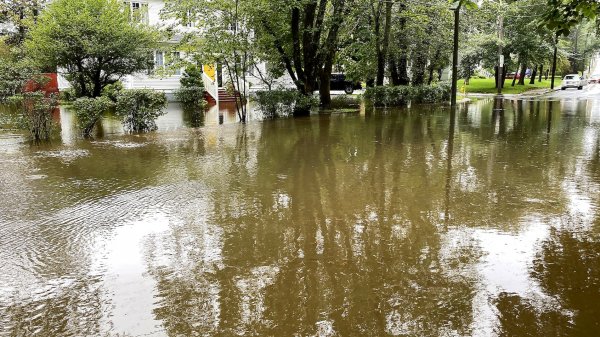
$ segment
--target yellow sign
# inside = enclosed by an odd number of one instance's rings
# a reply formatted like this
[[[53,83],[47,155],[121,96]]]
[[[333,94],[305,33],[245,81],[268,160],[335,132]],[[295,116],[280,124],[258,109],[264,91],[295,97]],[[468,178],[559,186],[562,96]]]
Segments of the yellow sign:
[[[216,78],[216,69],[214,65],[203,65],[203,71],[210,79],[214,81]]]

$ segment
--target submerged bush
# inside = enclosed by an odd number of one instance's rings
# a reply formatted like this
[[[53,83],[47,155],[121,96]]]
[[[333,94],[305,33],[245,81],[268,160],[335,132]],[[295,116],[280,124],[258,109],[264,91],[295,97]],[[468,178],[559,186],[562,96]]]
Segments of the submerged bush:
[[[207,103],[204,97],[204,87],[182,87],[174,93],[177,100],[186,105],[191,105],[196,107],[203,108],[207,105]]]
[[[9,101],[20,106],[22,111],[22,123],[25,128],[29,130],[32,138],[37,141],[50,139],[52,127],[52,112],[58,105],[56,98],[52,95],[46,96],[42,91],[36,91],[34,92],[27,92],[11,97]]]
[[[449,83],[443,82],[435,84],[412,87],[408,86],[379,86],[366,89],[364,97],[371,102],[375,106],[381,107],[386,106],[402,106],[407,104],[411,101],[417,103],[436,103],[450,100],[451,88]]]
[[[155,122],[158,117],[165,114],[165,110],[167,103],[167,99],[165,93],[146,89],[139,89],[137,90],[124,90],[117,98],[116,109],[116,113],[123,118],[122,122],[124,126],[128,131],[135,132],[152,131],[158,129]]]
[[[196,65],[189,65],[185,70],[180,80],[181,88],[175,92],[176,99],[185,105],[204,109],[207,104],[206,100],[204,98],[204,93],[205,91],[201,68]]]
[[[255,100],[258,106],[258,110],[262,113],[265,118],[273,118],[277,117],[288,116],[297,111],[308,111],[318,105],[318,99],[312,96],[303,95],[298,91],[294,89],[279,89],[281,90],[261,91],[256,92],[256,96]]]
[[[350,95],[344,95],[346,94],[342,95],[332,96],[331,101],[330,108],[336,109],[337,108],[342,108],[355,107],[359,105],[360,105],[360,97],[358,97]]]
[[[94,127],[101,118],[104,112],[111,108],[114,104],[109,98],[105,97],[91,98],[84,97],[78,99],[73,102],[73,108],[78,120],[78,125],[81,129],[84,136],[89,136],[91,133]]]

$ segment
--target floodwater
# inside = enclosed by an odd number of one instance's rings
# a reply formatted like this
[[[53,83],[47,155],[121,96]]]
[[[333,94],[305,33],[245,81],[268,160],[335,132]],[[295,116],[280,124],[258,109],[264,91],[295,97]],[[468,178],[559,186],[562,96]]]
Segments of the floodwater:
[[[426,106],[397,110],[371,110],[363,107],[353,113],[334,113],[302,118],[236,124],[234,115],[225,116],[223,126],[215,113],[195,122],[175,107],[158,121],[159,132],[137,135],[124,135],[118,121],[107,119],[95,140],[78,139],[71,114],[63,109],[56,118],[63,125],[55,142],[31,146],[18,131],[0,130],[0,336],[515,336],[599,336],[600,325],[600,101],[480,101],[460,107],[454,116],[447,107]]]

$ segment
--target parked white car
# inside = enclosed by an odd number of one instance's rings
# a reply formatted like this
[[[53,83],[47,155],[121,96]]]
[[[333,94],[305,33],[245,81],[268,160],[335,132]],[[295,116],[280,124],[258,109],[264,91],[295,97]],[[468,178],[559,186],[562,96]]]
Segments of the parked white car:
[[[561,90],[564,90],[568,88],[576,88],[579,90],[583,89],[584,86],[587,85],[587,79],[577,74],[569,74],[564,77],[561,84]]]

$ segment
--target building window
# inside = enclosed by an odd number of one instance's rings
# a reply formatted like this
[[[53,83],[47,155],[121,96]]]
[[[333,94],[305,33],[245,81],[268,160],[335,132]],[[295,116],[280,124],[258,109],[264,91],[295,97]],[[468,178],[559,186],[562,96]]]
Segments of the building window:
[[[124,3],[126,10],[129,14],[130,19],[133,21],[139,22],[147,24],[149,23],[148,7],[148,3],[138,2],[130,2],[128,1]]]
[[[160,68],[164,67],[164,53],[161,51],[156,51],[155,56],[155,68]]]
[[[186,17],[185,15],[184,22],[185,26],[190,28],[195,26],[194,17],[194,16],[191,10],[187,10],[186,13]]]
[[[175,66],[175,75],[181,75],[181,68],[179,68],[180,60],[181,60],[181,56],[180,52],[173,52],[172,55],[173,59],[173,63]]]

